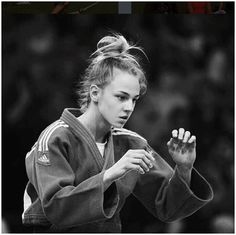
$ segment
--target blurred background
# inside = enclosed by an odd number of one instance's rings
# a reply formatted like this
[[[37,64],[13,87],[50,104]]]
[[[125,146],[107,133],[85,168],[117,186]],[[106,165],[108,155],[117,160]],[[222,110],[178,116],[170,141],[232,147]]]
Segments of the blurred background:
[[[23,194],[27,179],[24,160],[25,156],[37,139],[42,130],[52,122],[59,118],[64,108],[69,107],[77,107],[77,98],[75,94],[75,86],[87,65],[87,59],[94,50],[99,39],[111,31],[118,31],[131,41],[136,42],[144,48],[149,60],[143,58],[143,65],[147,74],[149,85],[147,94],[139,101],[133,114],[126,127],[144,136],[155,150],[173,167],[173,163],[167,151],[166,144],[170,137],[172,129],[182,127],[191,131],[197,138],[197,159],[195,166],[199,172],[205,176],[212,186],[215,194],[213,201],[193,215],[181,221],[166,224],[151,216],[133,196],[129,197],[121,214],[123,226],[123,232],[148,233],[215,233],[234,232],[234,12],[231,8],[230,13],[210,15],[170,14],[148,14],[144,11],[140,14],[121,15],[115,14],[66,14],[60,15],[38,14],[13,14],[6,11],[2,13],[2,223],[2,230],[6,232],[23,233],[29,230],[21,225],[21,215],[23,211]]]

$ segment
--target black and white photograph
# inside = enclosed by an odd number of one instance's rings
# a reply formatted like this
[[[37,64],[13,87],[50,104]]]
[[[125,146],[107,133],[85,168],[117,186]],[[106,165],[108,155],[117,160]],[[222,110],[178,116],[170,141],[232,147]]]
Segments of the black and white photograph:
[[[234,1],[184,1],[180,2],[160,1],[81,2],[77,1],[65,2],[1,1],[2,25],[2,179],[1,183],[2,201],[1,233],[234,233],[234,40],[234,12],[235,6]]]

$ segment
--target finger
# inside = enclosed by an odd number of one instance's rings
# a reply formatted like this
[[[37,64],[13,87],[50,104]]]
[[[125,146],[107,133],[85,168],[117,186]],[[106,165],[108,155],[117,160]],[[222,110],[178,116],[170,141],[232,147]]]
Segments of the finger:
[[[167,145],[169,149],[169,150],[174,151],[176,149],[177,145],[172,137],[168,142]]]
[[[142,169],[143,168],[137,165],[137,171],[141,174],[145,174],[145,171]]]
[[[190,144],[194,142],[196,142],[196,136],[192,135],[190,139],[189,138],[188,143],[190,143]]]
[[[184,134],[185,130],[183,128],[179,128],[178,139],[181,140],[183,139]]]
[[[183,142],[183,143],[187,143],[187,142],[189,139],[190,135],[191,135],[189,131],[186,131],[184,135]]]
[[[155,161],[155,159],[152,154],[152,153],[145,151],[144,154],[146,158],[150,161]]]
[[[145,172],[140,166],[139,168],[139,173],[144,174],[145,174]]]
[[[135,170],[141,174],[145,174],[145,171],[142,169],[143,168],[138,165],[132,164],[131,167],[131,169]]]
[[[139,153],[141,154],[135,156],[136,158],[141,159],[142,159],[145,164],[150,168],[154,167],[153,166],[153,164],[152,164],[150,159],[148,159],[143,153]]]
[[[147,164],[149,168],[152,168],[153,166],[152,161],[151,163],[151,159],[150,161],[144,154],[142,158],[143,160],[146,164],[146,166]]]
[[[150,152],[148,152],[143,149],[139,149],[135,150],[136,152],[144,155],[151,161],[155,161],[155,159]]]
[[[143,154],[142,159],[143,161],[148,168],[151,168],[153,167],[153,165],[151,161],[152,160],[150,160],[144,155]],[[150,169],[148,169],[148,170],[149,170]]]
[[[140,159],[135,159],[133,160],[133,164],[139,165],[146,173],[147,171],[148,173],[149,169],[148,165],[144,162],[142,158],[138,158]]]
[[[176,129],[172,131],[172,134],[173,138],[177,138],[178,134],[178,131]]]
[[[170,147],[171,147],[173,140],[173,138],[172,138],[167,142],[167,146]]]
[[[196,138],[197,137],[193,136],[189,139],[188,144],[189,150],[193,150],[196,146]]]
[[[154,156],[155,156],[155,151],[151,149],[146,151],[149,153],[148,154],[152,155],[151,156],[151,161],[155,162],[156,160]]]

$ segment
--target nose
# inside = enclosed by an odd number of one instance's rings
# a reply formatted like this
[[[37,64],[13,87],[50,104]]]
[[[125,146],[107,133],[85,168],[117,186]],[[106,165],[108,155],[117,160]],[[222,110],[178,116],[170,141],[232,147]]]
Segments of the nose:
[[[133,112],[135,105],[135,104],[132,99],[130,99],[126,101],[124,105],[124,110],[127,112]]]

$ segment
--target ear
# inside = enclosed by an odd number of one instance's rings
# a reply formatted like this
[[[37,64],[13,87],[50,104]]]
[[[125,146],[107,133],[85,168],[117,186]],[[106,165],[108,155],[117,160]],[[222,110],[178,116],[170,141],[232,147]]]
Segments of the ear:
[[[97,86],[98,85],[92,84],[90,87],[90,97],[93,102],[97,103],[100,95],[101,90],[102,89]]]

